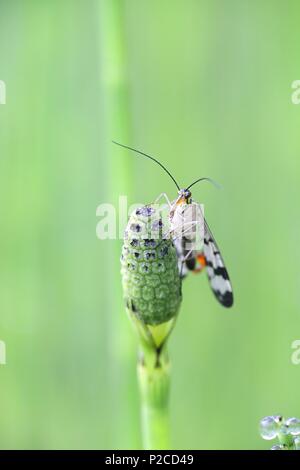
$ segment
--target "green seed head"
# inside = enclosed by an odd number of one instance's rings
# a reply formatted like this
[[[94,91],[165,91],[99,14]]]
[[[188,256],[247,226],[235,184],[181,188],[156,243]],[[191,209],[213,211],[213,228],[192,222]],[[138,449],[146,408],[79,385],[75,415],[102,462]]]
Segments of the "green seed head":
[[[124,295],[127,307],[136,319],[147,325],[154,326],[167,322],[176,316],[181,300],[181,282],[178,270],[176,250],[170,238],[163,238],[164,230],[164,224],[158,210],[151,205],[147,205],[134,211],[130,217],[126,230],[121,259],[122,267],[121,271]]]

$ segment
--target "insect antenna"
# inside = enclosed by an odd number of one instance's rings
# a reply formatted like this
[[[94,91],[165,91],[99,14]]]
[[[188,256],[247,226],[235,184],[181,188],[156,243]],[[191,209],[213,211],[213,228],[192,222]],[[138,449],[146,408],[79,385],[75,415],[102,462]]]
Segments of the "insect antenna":
[[[168,174],[175,184],[178,190],[180,190],[180,188],[177,182],[170,172],[169,172],[165,166],[156,159],[153,157],[143,152],[126,145],[119,143],[115,141],[112,141],[113,143],[122,147],[128,149],[146,157],[157,163],[164,171]]]
[[[213,184],[216,188],[220,189],[221,187],[217,182],[212,179],[207,177],[202,177],[204,178],[200,178],[195,181],[185,189],[188,190],[197,183],[201,181],[208,181]]]

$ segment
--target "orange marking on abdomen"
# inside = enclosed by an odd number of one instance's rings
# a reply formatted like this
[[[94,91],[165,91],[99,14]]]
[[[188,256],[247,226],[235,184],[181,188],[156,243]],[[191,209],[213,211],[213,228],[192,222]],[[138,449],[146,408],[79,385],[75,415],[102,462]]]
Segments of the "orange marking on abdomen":
[[[197,254],[197,260],[202,266],[203,267],[207,266],[206,265],[206,260],[204,255],[203,254],[199,254],[198,256]]]
[[[202,254],[198,254],[196,258],[198,263],[198,265],[193,271],[195,274],[201,272],[206,265],[206,260],[204,255]]]

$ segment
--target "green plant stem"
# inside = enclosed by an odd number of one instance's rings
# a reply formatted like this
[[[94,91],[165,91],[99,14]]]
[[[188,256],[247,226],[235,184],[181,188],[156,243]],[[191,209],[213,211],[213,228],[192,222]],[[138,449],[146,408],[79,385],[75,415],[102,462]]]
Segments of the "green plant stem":
[[[141,358],[138,364],[138,375],[141,398],[141,415],[142,423],[143,445],[145,450],[161,450],[170,448],[170,434],[169,411],[170,370],[169,362],[165,351],[160,354],[158,362],[156,350],[152,355],[148,350]]]
[[[104,187],[106,202],[113,203],[117,208],[119,195],[127,195],[130,201],[134,184],[132,172],[132,158],[125,152],[121,152],[110,142],[115,139],[125,143],[131,143],[131,119],[129,90],[125,11],[125,2],[121,0],[98,0],[99,10],[100,67],[101,99],[100,106],[102,119],[100,123],[99,130],[102,135],[100,160],[105,168],[106,177],[99,181]],[[138,423],[137,392],[133,386],[134,382],[134,369],[132,365],[135,355],[135,345],[124,311],[119,270],[120,244],[113,240],[112,244],[107,246],[107,260],[102,261],[106,265],[109,289],[106,294],[109,307],[108,318],[108,334],[110,394],[111,408],[109,432],[113,435],[114,444],[118,448],[137,448],[140,444]],[[121,398],[126,396],[126,406]]]
[[[106,155],[109,159],[112,190],[117,191],[117,195],[122,194],[131,194],[131,189],[133,184],[132,167],[132,159],[124,152],[117,151],[111,141],[116,140],[126,143],[131,142],[131,133],[132,121],[131,117],[128,75],[127,39],[125,28],[125,4],[123,0],[102,0],[100,3],[100,14],[101,64],[101,75],[103,90],[101,105],[102,110],[105,115],[105,121],[100,124],[104,135]]]

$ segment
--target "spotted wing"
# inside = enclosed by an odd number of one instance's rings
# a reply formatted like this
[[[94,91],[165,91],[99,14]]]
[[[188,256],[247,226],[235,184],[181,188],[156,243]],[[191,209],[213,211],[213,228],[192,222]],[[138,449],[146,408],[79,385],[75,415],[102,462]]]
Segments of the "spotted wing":
[[[206,263],[206,269],[211,288],[218,301],[225,307],[231,307],[233,304],[233,293],[229,275],[217,244],[210,230],[206,221],[205,222],[204,245],[204,255]]]

